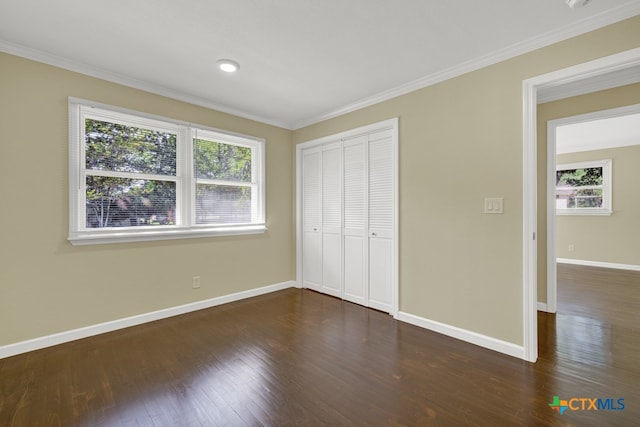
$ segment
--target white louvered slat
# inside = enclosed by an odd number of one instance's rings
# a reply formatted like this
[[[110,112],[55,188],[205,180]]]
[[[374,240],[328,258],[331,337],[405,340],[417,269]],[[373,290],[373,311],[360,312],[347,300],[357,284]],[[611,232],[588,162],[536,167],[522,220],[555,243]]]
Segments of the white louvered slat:
[[[344,150],[344,227],[348,229],[363,229],[365,226],[365,220],[366,170],[365,147],[364,143],[354,145],[346,146]]]
[[[322,182],[321,175],[321,154],[318,150],[314,152],[304,153],[303,158],[303,213],[303,223],[305,228],[310,227],[314,227],[319,228],[321,224],[321,198],[322,194],[321,189]]]
[[[369,229],[393,230],[393,155],[392,138],[389,136],[381,139],[372,140],[369,145]]]
[[[341,201],[341,151],[339,146],[322,152],[322,217],[323,229],[326,231],[335,230],[335,232],[339,232],[341,225],[342,214]]]

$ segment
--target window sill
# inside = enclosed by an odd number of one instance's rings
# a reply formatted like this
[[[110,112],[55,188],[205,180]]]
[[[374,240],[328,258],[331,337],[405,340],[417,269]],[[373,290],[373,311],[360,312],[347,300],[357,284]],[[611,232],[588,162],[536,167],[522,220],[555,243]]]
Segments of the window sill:
[[[556,215],[561,216],[608,216],[612,215],[613,211],[606,209],[575,209],[577,210],[570,209],[565,210],[556,210]]]
[[[241,235],[260,234],[267,232],[266,225],[262,224],[254,225],[222,227],[208,228],[172,229],[144,231],[139,230],[129,231],[110,230],[101,232],[95,231],[76,233],[70,233],[68,239],[73,246],[137,242],[197,238]]]

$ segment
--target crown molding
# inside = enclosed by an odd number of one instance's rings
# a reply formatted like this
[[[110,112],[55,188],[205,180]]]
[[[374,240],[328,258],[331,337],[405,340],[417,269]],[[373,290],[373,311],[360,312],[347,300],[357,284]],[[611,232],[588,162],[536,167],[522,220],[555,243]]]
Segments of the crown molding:
[[[212,102],[204,98],[186,94],[180,91],[135,78],[69,59],[42,51],[6,41],[0,39],[0,52],[3,52],[38,62],[97,78],[172,99],[207,108],[262,123],[282,128],[290,129],[289,123],[270,119],[257,115],[252,114],[224,105]]]
[[[367,107],[462,75],[530,52],[598,29],[635,16],[640,14],[640,1],[635,0],[620,6],[582,20],[554,31],[549,32],[509,46],[491,53],[429,75],[374,95],[306,120],[293,123],[291,127],[295,130]]]

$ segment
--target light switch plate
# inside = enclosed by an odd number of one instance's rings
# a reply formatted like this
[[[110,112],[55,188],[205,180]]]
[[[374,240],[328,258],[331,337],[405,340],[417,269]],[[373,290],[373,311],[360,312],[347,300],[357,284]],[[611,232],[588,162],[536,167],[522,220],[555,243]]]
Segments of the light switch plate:
[[[484,198],[484,214],[503,214],[503,198]]]

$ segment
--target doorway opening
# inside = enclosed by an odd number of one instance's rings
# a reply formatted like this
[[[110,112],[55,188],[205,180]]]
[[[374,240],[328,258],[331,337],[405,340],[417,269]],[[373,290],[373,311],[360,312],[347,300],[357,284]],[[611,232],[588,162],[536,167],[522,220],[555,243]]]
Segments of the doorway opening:
[[[605,188],[612,185],[611,168],[615,167],[615,160],[608,159],[612,154],[602,150],[613,150],[640,144],[640,104],[628,106],[598,111],[548,121],[547,130],[547,275],[546,304],[542,307],[543,311],[553,313],[557,311],[558,280],[557,263],[581,265],[628,270],[640,270],[639,266],[635,265],[624,259],[617,259],[615,253],[608,259],[603,258],[605,252],[614,252],[613,241],[616,236],[610,234],[619,232],[615,226],[593,231],[608,235],[600,250],[594,246],[603,244],[589,234],[589,225],[595,228],[600,215],[608,216],[613,213],[613,201],[616,197],[612,188]],[[582,193],[590,192],[593,196],[580,196],[580,190],[575,187],[563,192],[568,194],[566,198],[558,188],[558,178],[562,179],[558,171],[558,164],[572,162],[578,159],[585,165],[596,165],[596,159],[604,164],[602,171],[609,170],[603,176],[605,190],[599,192],[586,186]],[[574,225],[562,235],[562,239],[558,240],[558,218],[566,223],[573,219],[577,220],[580,225]],[[592,247],[576,252],[575,238],[581,239],[581,243]],[[567,199],[570,209],[566,209]],[[625,177],[629,174],[621,174]]]
[[[636,78],[633,82],[637,82],[640,75],[640,47],[631,50],[557,71],[532,78],[523,81],[523,252],[523,335],[524,359],[533,362],[538,358],[537,316],[537,185],[537,104],[541,97],[555,96],[559,99],[597,91],[630,83],[623,83],[623,79]]]

